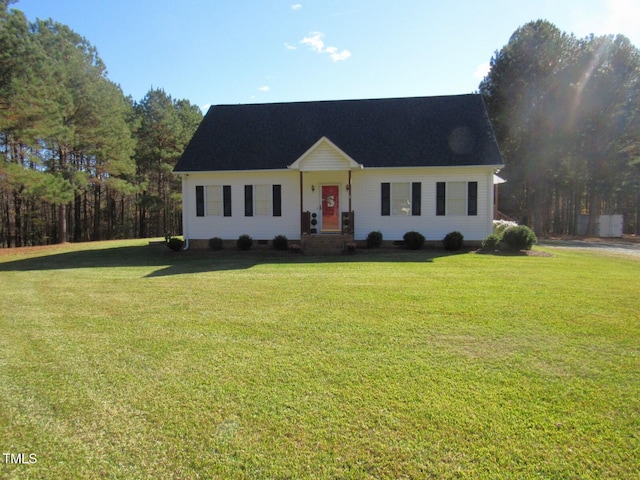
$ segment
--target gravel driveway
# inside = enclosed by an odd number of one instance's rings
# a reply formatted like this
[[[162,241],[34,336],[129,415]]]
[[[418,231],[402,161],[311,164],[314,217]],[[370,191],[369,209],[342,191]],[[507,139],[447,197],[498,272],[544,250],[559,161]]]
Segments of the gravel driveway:
[[[574,239],[570,240],[565,239],[561,240],[540,240],[537,245],[544,247],[583,249],[602,252],[628,255],[640,257],[640,242],[621,239]]]

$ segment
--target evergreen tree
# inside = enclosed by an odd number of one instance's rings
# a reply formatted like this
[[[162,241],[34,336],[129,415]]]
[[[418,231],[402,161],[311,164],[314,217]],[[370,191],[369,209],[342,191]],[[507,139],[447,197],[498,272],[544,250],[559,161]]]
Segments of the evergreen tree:
[[[35,37],[46,53],[47,65],[51,76],[50,95],[55,101],[56,109],[54,113],[55,127],[45,140],[48,147],[46,165],[48,173],[61,175],[74,186],[73,215],[66,211],[67,204],[60,201],[58,218],[59,222],[58,235],[59,242],[67,239],[66,222],[73,223],[73,241],[101,238],[100,218],[103,187],[110,178],[133,174],[134,165],[131,159],[133,143],[125,116],[127,105],[121,90],[106,78],[106,69],[95,48],[82,37],[63,25],[50,20],[37,22],[34,27]],[[88,203],[93,204],[89,209]]]
[[[136,133],[137,145],[135,156],[137,165],[139,181],[142,189],[138,202],[139,208],[139,237],[171,235],[181,229],[179,194],[181,187],[179,180],[172,172],[176,163],[201,120],[202,116],[200,109],[185,100],[175,101],[161,89],[151,89],[142,101],[134,106],[140,125]]]
[[[624,213],[627,231],[638,228],[638,171],[633,165],[638,155],[640,140],[639,118],[640,66],[638,51],[624,36],[588,37],[582,40],[563,33],[547,21],[538,20],[519,28],[505,45],[492,59],[490,73],[479,87],[484,95],[505,160],[504,176],[508,181],[501,190],[500,204],[509,214],[534,227],[537,234],[556,233],[575,233],[579,213]]]
[[[121,89],[107,78],[106,69],[94,46],[68,27],[52,20],[39,20],[30,24],[20,10],[8,10],[9,0],[0,0],[0,246],[17,246],[71,240],[75,241],[155,235],[179,231],[181,224],[180,183],[171,170],[202,118],[199,108],[184,100],[175,101],[161,90],[152,90],[139,104],[124,96]]]

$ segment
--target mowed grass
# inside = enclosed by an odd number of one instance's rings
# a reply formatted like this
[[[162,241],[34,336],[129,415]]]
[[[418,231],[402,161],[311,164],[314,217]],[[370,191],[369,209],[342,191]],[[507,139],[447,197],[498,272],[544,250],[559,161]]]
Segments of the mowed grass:
[[[0,451],[36,455],[37,463],[15,464],[0,458],[0,478],[74,479],[317,478],[581,478],[639,478],[640,438],[640,262],[637,258],[548,249],[554,257],[508,256],[391,251],[336,257],[308,257],[268,250],[176,253],[135,241],[74,245],[0,255]]]

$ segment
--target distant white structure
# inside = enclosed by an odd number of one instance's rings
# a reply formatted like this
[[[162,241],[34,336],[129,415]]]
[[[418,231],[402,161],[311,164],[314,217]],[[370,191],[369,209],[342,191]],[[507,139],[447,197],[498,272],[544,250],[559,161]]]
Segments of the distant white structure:
[[[597,215],[591,216],[586,214],[579,216],[577,230],[578,235],[588,235],[590,228],[590,223],[593,235],[600,237],[622,237],[623,229],[623,215],[619,214],[611,215]]]

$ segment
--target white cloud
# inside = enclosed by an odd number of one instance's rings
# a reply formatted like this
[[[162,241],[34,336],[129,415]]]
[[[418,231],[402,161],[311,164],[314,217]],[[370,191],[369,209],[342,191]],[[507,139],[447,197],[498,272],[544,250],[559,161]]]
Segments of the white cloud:
[[[319,53],[322,53],[324,49],[324,44],[323,40],[324,34],[320,32],[312,32],[301,40],[300,43],[304,45],[310,45],[311,49]]]
[[[264,86],[262,86],[258,88],[259,91],[264,92],[268,92],[270,89],[270,87],[266,85]]]
[[[302,5],[298,3],[296,4],[291,5],[291,9],[295,11],[300,10],[302,7]]]
[[[308,45],[310,48],[318,53],[326,53],[332,61],[336,62],[339,61],[344,61],[352,56],[351,52],[345,49],[341,51],[336,47],[330,46],[325,48],[324,40],[324,34],[320,32],[312,32],[299,42],[304,45]]]
[[[490,64],[491,63],[488,62],[478,65],[474,73],[474,77],[478,80],[483,80],[488,74],[490,70]]]
[[[295,46],[285,42],[285,44],[284,45],[287,50],[295,50],[298,48]]]
[[[203,113],[206,113],[211,106],[211,104],[209,103],[207,104],[205,104],[199,107],[200,109]]]
[[[347,50],[343,50],[342,52],[338,53],[338,49],[335,47],[327,47],[325,51],[328,53],[330,58],[335,62],[339,61],[343,61],[351,57],[351,53]]]

